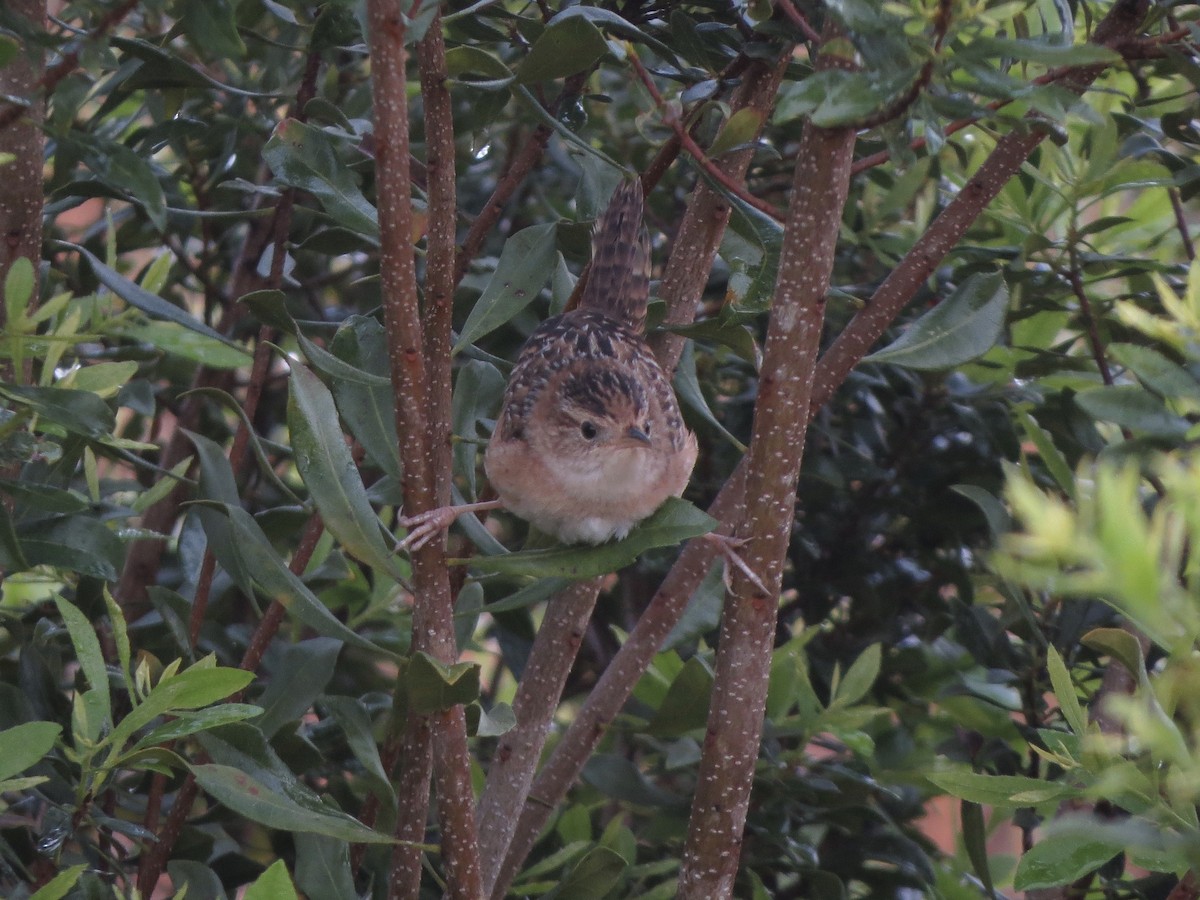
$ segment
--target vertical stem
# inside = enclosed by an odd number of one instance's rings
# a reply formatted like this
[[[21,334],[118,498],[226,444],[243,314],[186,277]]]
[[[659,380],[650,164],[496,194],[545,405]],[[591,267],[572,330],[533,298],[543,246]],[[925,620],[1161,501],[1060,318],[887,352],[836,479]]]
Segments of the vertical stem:
[[[455,138],[440,12],[435,16],[417,50],[424,114],[428,192],[428,246],[424,292],[424,347],[429,379],[428,415],[433,434],[434,468],[436,503],[443,506],[450,502],[451,466],[451,323],[455,276],[457,198],[456,193]]]
[[[489,767],[484,791],[479,802],[478,821],[484,895],[490,894],[500,874],[501,866],[518,823],[517,816],[527,797],[568,675],[576,657],[599,591],[600,578],[571,585],[549,601],[545,617],[540,625],[513,703],[517,726],[502,737]]]
[[[384,321],[387,332],[392,385],[396,396],[395,413],[404,473],[402,486],[406,509],[411,513],[425,512],[437,506],[437,452],[429,432],[429,378],[416,284],[412,233],[405,35],[406,23],[398,0],[369,0],[367,5],[373,78],[379,218],[382,252],[380,264]],[[474,899],[480,892],[465,721],[461,706],[429,717],[410,715],[404,725],[396,837],[404,841],[421,842],[428,811],[431,762],[436,761],[439,792],[439,813],[449,896]],[[449,580],[442,543],[434,540],[413,554],[414,607],[412,648],[448,663],[456,658]],[[389,896],[396,898],[418,896],[421,876],[419,852],[399,843],[394,854]]]
[[[803,452],[812,385],[837,237],[848,190],[855,135],[853,129],[821,129],[808,123],[801,140],[760,379],[746,469],[746,496],[754,498],[739,535],[747,540],[743,558],[769,590],[765,594],[737,569],[724,607],[709,716],[677,894],[683,900],[709,900],[731,896],[760,741],[783,566],[794,520],[795,494]],[[818,65],[834,64],[825,53]]]

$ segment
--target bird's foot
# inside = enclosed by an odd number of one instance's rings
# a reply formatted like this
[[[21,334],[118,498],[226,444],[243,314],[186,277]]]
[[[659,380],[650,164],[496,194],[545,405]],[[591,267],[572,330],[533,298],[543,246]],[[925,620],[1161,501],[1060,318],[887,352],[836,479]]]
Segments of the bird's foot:
[[[411,516],[402,516],[398,518],[398,523],[408,530],[408,534],[397,543],[396,550],[403,549],[410,554],[419,550],[439,534],[444,534],[459,516],[468,513],[498,508],[501,504],[496,500],[477,503],[440,507]]]
[[[723,572],[723,582],[728,592],[733,594],[730,566],[736,568],[763,596],[770,596],[771,593],[760,578],[737,551],[748,543],[747,539],[711,532],[703,537],[717,546],[725,561],[725,566]]]

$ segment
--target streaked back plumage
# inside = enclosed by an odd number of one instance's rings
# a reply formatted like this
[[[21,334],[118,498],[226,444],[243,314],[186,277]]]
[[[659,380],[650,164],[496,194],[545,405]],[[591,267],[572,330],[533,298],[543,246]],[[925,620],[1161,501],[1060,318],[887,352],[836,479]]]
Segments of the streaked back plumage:
[[[640,179],[622,181],[614,192],[608,206],[597,222],[593,236],[593,253],[590,272],[579,305],[581,309],[592,309],[602,312],[639,334],[643,332],[649,295],[650,259],[650,239],[643,222],[643,195]]]

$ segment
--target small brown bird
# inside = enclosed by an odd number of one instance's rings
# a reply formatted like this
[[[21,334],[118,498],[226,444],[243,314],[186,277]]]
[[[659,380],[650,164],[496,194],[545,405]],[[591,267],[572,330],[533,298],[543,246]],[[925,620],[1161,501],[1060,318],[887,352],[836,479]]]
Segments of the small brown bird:
[[[643,199],[640,183],[636,180],[619,185],[594,232],[592,268],[578,308],[542,322],[524,345],[508,382],[496,426],[485,454],[485,471],[500,501],[441,509],[400,521],[412,530],[401,544],[415,550],[444,529],[462,512],[502,506],[565,543],[598,543],[621,538],[671,496],[679,496],[687,485],[697,454],[696,439],[683,422],[670,382],[642,336],[649,293],[649,237],[642,223]]]

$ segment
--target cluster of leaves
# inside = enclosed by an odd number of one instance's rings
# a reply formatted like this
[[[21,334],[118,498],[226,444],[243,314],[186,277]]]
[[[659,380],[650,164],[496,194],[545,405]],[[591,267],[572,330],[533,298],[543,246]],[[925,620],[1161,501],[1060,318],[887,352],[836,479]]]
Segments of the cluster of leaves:
[[[5,285],[3,400],[0,643],[0,893],[46,897],[132,891],[133,867],[155,846],[157,817],[193,777],[209,805],[177,835],[166,870],[176,891],[213,898],[250,883],[247,895],[343,897],[386,890],[395,799],[385,748],[401,703],[425,712],[470,703],[474,755],[486,768],[545,601],[569,579],[626,569],[596,613],[571,689],[588,685],[639,611],[672,546],[713,526],[693,505],[671,505],[618,546],[507,552],[521,526],[505,519],[500,537],[465,518],[456,625],[459,647],[483,667],[412,656],[407,562],[391,553],[388,520],[403,501],[385,330],[380,321],[370,82],[356,6],[149,1],[114,32],[81,43],[81,67],[55,84],[48,108],[47,254],[39,297],[32,265],[13,265]],[[1196,866],[1193,646],[1197,636],[1195,460],[1130,465],[1193,440],[1199,397],[1200,275],[1178,299],[1182,250],[1175,212],[1196,190],[1193,68],[1171,56],[1111,76],[1085,104],[1044,74],[1052,67],[1116,62],[1115,52],[1085,44],[1066,2],[854,3],[831,4],[863,68],[816,73],[794,56],[748,180],[754,195],[781,203],[803,116],[829,127],[889,118],[863,134],[861,155],[890,150],[893,160],[856,177],[844,216],[828,322],[836,334],[974,172],[1001,134],[1034,109],[1060,128],[1010,183],[888,340],[814,418],[801,481],[739,896],[893,895],[906,888],[967,897],[1009,882],[1021,888],[1064,884],[1098,870],[1107,884],[1121,879],[1114,855],[1161,874]],[[672,133],[627,66],[629,47],[653,60],[654,77],[716,156],[742,147],[758,122],[728,114],[739,60],[774,57],[799,34],[778,11],[695,4],[669,8],[569,6],[548,19],[519,4],[454,4],[444,10],[461,210],[480,211],[529,137],[547,132],[545,158],[467,259],[455,300],[454,474],[461,497],[480,495],[479,457],[515,350],[540,319],[567,303],[592,219],[618,176],[613,160],[644,170]],[[513,886],[522,895],[672,897],[705,721],[722,584],[711,572]],[[709,502],[749,441],[758,359],[782,237],[776,222],[732,195],[732,222],[675,382],[704,450],[688,500]],[[1128,820],[1060,824],[1014,867],[987,854],[984,806],[1028,833],[1066,799],[1106,802]],[[1109,703],[1122,729],[1105,735],[1082,712],[1112,657],[1135,675],[1135,693]],[[650,197],[648,219],[667,247],[696,169],[677,163]],[[942,794],[964,801],[959,852],[940,851],[920,829],[927,801]],[[263,327],[288,356],[263,374],[252,422],[239,413],[251,358],[244,342]],[[136,527],[182,485],[192,501],[151,534]],[[255,645],[264,605],[284,605],[287,625],[264,647]],[[1008,527],[1009,506],[1027,529],[989,569],[983,557]],[[148,541],[164,552],[152,583],[139,583],[134,553]],[[1116,610],[1154,643],[1150,656],[1113,628]],[[272,244],[282,196],[296,206],[287,239]],[[80,229],[68,214],[99,197],[106,214]],[[292,570],[314,512],[326,531]],[[437,5],[415,8],[408,38],[420,40]],[[422,107],[413,101],[413,155],[425,158]],[[238,426],[247,426],[249,466],[228,452]],[[78,2],[61,15],[93,22],[104,4]],[[423,174],[416,172],[417,232],[423,238]],[[317,68],[302,110],[287,104]],[[950,124],[978,116],[982,126],[958,134]]]

